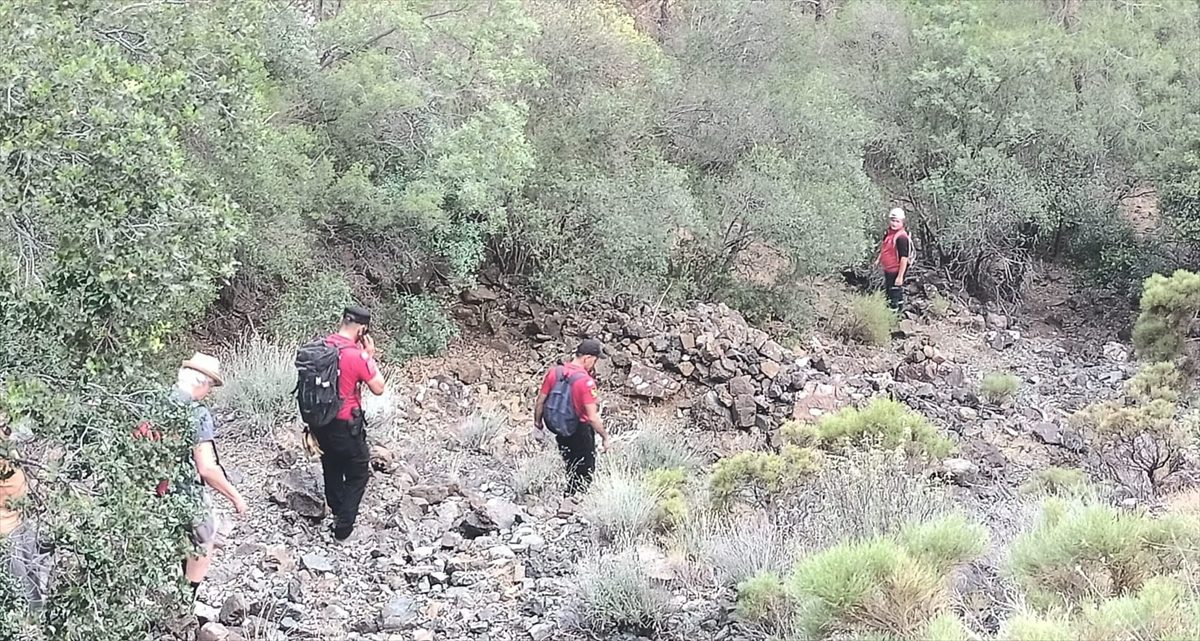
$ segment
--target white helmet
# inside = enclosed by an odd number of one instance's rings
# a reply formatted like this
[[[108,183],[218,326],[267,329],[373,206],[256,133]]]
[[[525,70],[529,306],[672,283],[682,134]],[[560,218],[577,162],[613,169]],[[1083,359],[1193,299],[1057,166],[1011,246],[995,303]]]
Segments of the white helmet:
[[[897,207],[890,210],[889,215],[889,220],[894,220],[905,221],[905,211],[901,208]]]

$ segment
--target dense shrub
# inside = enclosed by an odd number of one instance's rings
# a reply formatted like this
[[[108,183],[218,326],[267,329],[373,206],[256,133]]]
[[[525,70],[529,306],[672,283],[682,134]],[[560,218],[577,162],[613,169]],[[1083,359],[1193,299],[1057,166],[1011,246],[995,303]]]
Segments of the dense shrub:
[[[1136,592],[1088,605],[1074,617],[1022,615],[1006,623],[1000,637],[1017,641],[1064,641],[1136,639],[1140,641],[1164,641],[1200,638],[1200,610],[1185,589],[1176,581],[1162,578],[1151,578]]]
[[[985,544],[985,530],[956,517],[900,531],[897,539],[880,538],[854,543],[844,543],[799,562],[789,583],[792,595],[800,605],[801,622],[805,632],[815,638],[826,638],[836,633],[876,634],[911,639],[921,639],[932,619],[945,611],[948,591],[948,572],[981,552]]]
[[[631,632],[639,634],[652,634],[663,626],[670,611],[669,596],[648,574],[646,565],[634,549],[625,549],[612,554],[585,559],[580,565],[575,580],[575,596],[569,612],[576,627],[597,634],[609,634],[621,632]]]
[[[292,391],[296,384],[296,372],[293,361],[294,355],[292,350],[280,347],[277,343],[256,335],[244,340],[229,351],[223,362],[227,372],[225,385],[218,389],[215,399],[217,406],[232,410],[249,421],[258,435],[265,433],[275,425],[294,419],[296,415],[296,405]]]
[[[890,342],[892,332],[898,324],[898,316],[888,305],[886,298],[880,292],[869,295],[858,295],[853,297],[848,309],[839,314],[833,322],[834,333],[845,339],[871,345],[883,346]]]
[[[718,461],[714,467],[709,483],[711,498],[717,509],[728,509],[734,500],[746,500],[755,505],[764,506],[773,504],[789,494],[795,492],[800,482],[819,468],[822,460],[819,452],[810,449],[793,446],[785,446],[780,454],[755,451],[747,451]]]
[[[1135,403],[1148,403],[1158,400],[1174,403],[1178,401],[1185,382],[1184,375],[1173,362],[1157,362],[1143,365],[1133,377],[1127,382],[1125,387],[1126,395]]]
[[[1078,496],[1086,494],[1090,488],[1086,474],[1080,469],[1051,466],[1037,471],[1022,487],[1022,491],[1027,494],[1041,496],[1055,496],[1059,497]]]
[[[539,496],[553,493],[565,487],[566,480],[565,467],[562,459],[556,448],[547,448],[519,462],[513,473],[512,480],[513,488],[519,498],[529,495]]]
[[[980,389],[983,398],[994,404],[1001,404],[1013,400],[1020,388],[1020,379],[1013,374],[1005,372],[993,372],[984,377]]]
[[[440,303],[431,296],[407,296],[401,298],[393,304],[399,308],[398,314],[389,314],[385,312],[385,322],[392,321],[390,326],[385,325],[390,339],[382,346],[388,356],[394,360],[401,361],[412,357],[434,355],[444,351],[458,332],[457,328],[448,316]]]
[[[738,615],[745,620],[759,625],[770,632],[782,632],[789,628],[794,612],[794,607],[783,580],[774,572],[762,572],[737,584],[736,606]]]
[[[1200,524],[1186,517],[1170,516],[1154,518],[1142,513],[1128,512],[1104,505],[1050,499],[1045,504],[1041,521],[1036,528],[1016,541],[1012,553],[1012,564],[1018,580],[1028,593],[1031,603],[1043,608],[1078,609],[1082,604],[1133,593],[1153,577],[1169,575],[1181,567],[1181,562],[1200,541]]]
[[[784,438],[801,445],[818,445],[822,447],[835,447],[841,445],[876,447],[891,449],[902,448],[911,453],[937,458],[945,457],[954,450],[954,443],[943,436],[920,414],[900,403],[886,398],[874,398],[864,408],[848,407],[837,412],[823,417],[816,424],[792,422],[782,427]]]
[[[1063,618],[1042,618],[1032,614],[1022,614],[1006,622],[1001,632],[1001,638],[1012,641],[1082,641],[1070,621]]]
[[[1135,491],[1143,493],[1159,493],[1166,482],[1182,469],[1185,449],[1193,442],[1193,436],[1177,417],[1178,410],[1175,404],[1163,398],[1149,399],[1133,399],[1133,404],[1126,404],[1120,401],[1106,401],[1089,406],[1072,416],[1075,422],[1091,429],[1095,435],[1102,467],[1112,479]]]
[[[930,314],[937,318],[942,318],[947,316],[951,310],[952,304],[949,298],[940,294],[936,294],[930,297],[928,304],[928,310]]]
[[[714,579],[719,586],[733,587],[761,573],[782,574],[793,564],[797,541],[775,521],[762,514],[717,518],[701,513],[678,530],[675,534],[684,540],[685,547],[703,567],[711,569]]]
[[[671,529],[685,522],[689,515],[689,510],[685,487],[687,480],[687,471],[683,468],[661,468],[647,472],[644,476],[644,480],[649,490],[657,499],[657,508],[655,516],[656,523],[660,529]]]
[[[277,340],[286,343],[301,343],[334,330],[337,326],[344,308],[355,301],[348,283],[342,275],[334,271],[322,271],[288,285],[280,297],[275,313],[268,323],[268,327]]]
[[[1179,270],[1170,277],[1155,274],[1146,279],[1140,304],[1141,311],[1134,327],[1133,342],[1139,356],[1147,361],[1168,361],[1182,355],[1192,326],[1200,312],[1200,274]]]

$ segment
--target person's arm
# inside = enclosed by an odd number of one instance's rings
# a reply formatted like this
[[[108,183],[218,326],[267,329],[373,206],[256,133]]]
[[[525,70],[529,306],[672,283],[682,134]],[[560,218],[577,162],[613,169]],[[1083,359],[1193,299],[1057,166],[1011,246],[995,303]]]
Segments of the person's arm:
[[[249,508],[240,493],[232,484],[227,477],[223,469],[217,462],[214,447],[212,441],[204,441],[193,447],[193,457],[198,474],[204,482],[229,500],[233,505],[237,514],[244,514]]]
[[[367,376],[365,376],[368,389],[376,396],[382,395],[386,388],[386,382],[374,359],[376,352],[375,345],[372,336],[365,335],[360,338],[360,343],[364,351],[368,357],[365,362]]]
[[[539,392],[535,402],[534,413],[534,426],[535,430],[540,430],[544,429],[543,418],[544,409],[547,398],[547,394],[544,392]]]
[[[600,415],[597,403],[585,403],[584,408],[587,421],[601,438],[601,451],[607,451],[609,444],[609,436]]]
[[[896,239],[897,247],[896,247],[899,258],[899,269],[896,280],[896,286],[899,287],[903,285],[909,261],[909,257],[911,249],[911,240],[905,237],[901,237]]]

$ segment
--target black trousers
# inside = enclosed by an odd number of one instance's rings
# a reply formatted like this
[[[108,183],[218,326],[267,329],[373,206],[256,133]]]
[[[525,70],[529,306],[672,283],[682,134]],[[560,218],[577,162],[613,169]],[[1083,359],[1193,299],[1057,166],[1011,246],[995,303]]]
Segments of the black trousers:
[[[904,291],[902,286],[897,286],[896,281],[898,277],[898,273],[891,273],[885,272],[884,276],[886,293],[890,307],[897,312],[901,312],[904,304]]]
[[[595,445],[594,430],[590,424],[582,424],[571,437],[555,436],[558,447],[566,466],[568,480],[566,494],[570,495],[586,490],[592,481],[595,464]]]
[[[353,528],[370,474],[370,453],[365,427],[354,432],[351,421],[335,420],[328,425],[312,430],[323,453],[321,459],[323,470],[326,501],[334,516],[335,534],[339,531],[347,533]]]

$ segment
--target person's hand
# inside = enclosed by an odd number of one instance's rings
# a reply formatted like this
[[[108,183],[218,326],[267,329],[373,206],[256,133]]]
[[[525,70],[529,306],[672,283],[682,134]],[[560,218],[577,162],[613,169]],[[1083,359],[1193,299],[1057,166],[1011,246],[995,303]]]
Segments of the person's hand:
[[[370,335],[364,335],[360,337],[360,343],[364,352],[370,357],[374,359],[376,352],[376,348],[373,339]]]
[[[241,515],[245,514],[249,509],[248,505],[240,496],[235,499],[233,503],[234,509],[236,514]]]
[[[904,278],[902,277],[898,277],[895,282],[895,286],[898,287],[902,287],[904,284]]]
[[[601,445],[600,449],[601,453],[607,453],[609,450],[609,437],[605,434],[601,439]]]
[[[547,438],[546,430],[542,426],[538,425],[534,425],[532,429],[531,433],[535,441],[539,443],[544,443]]]

